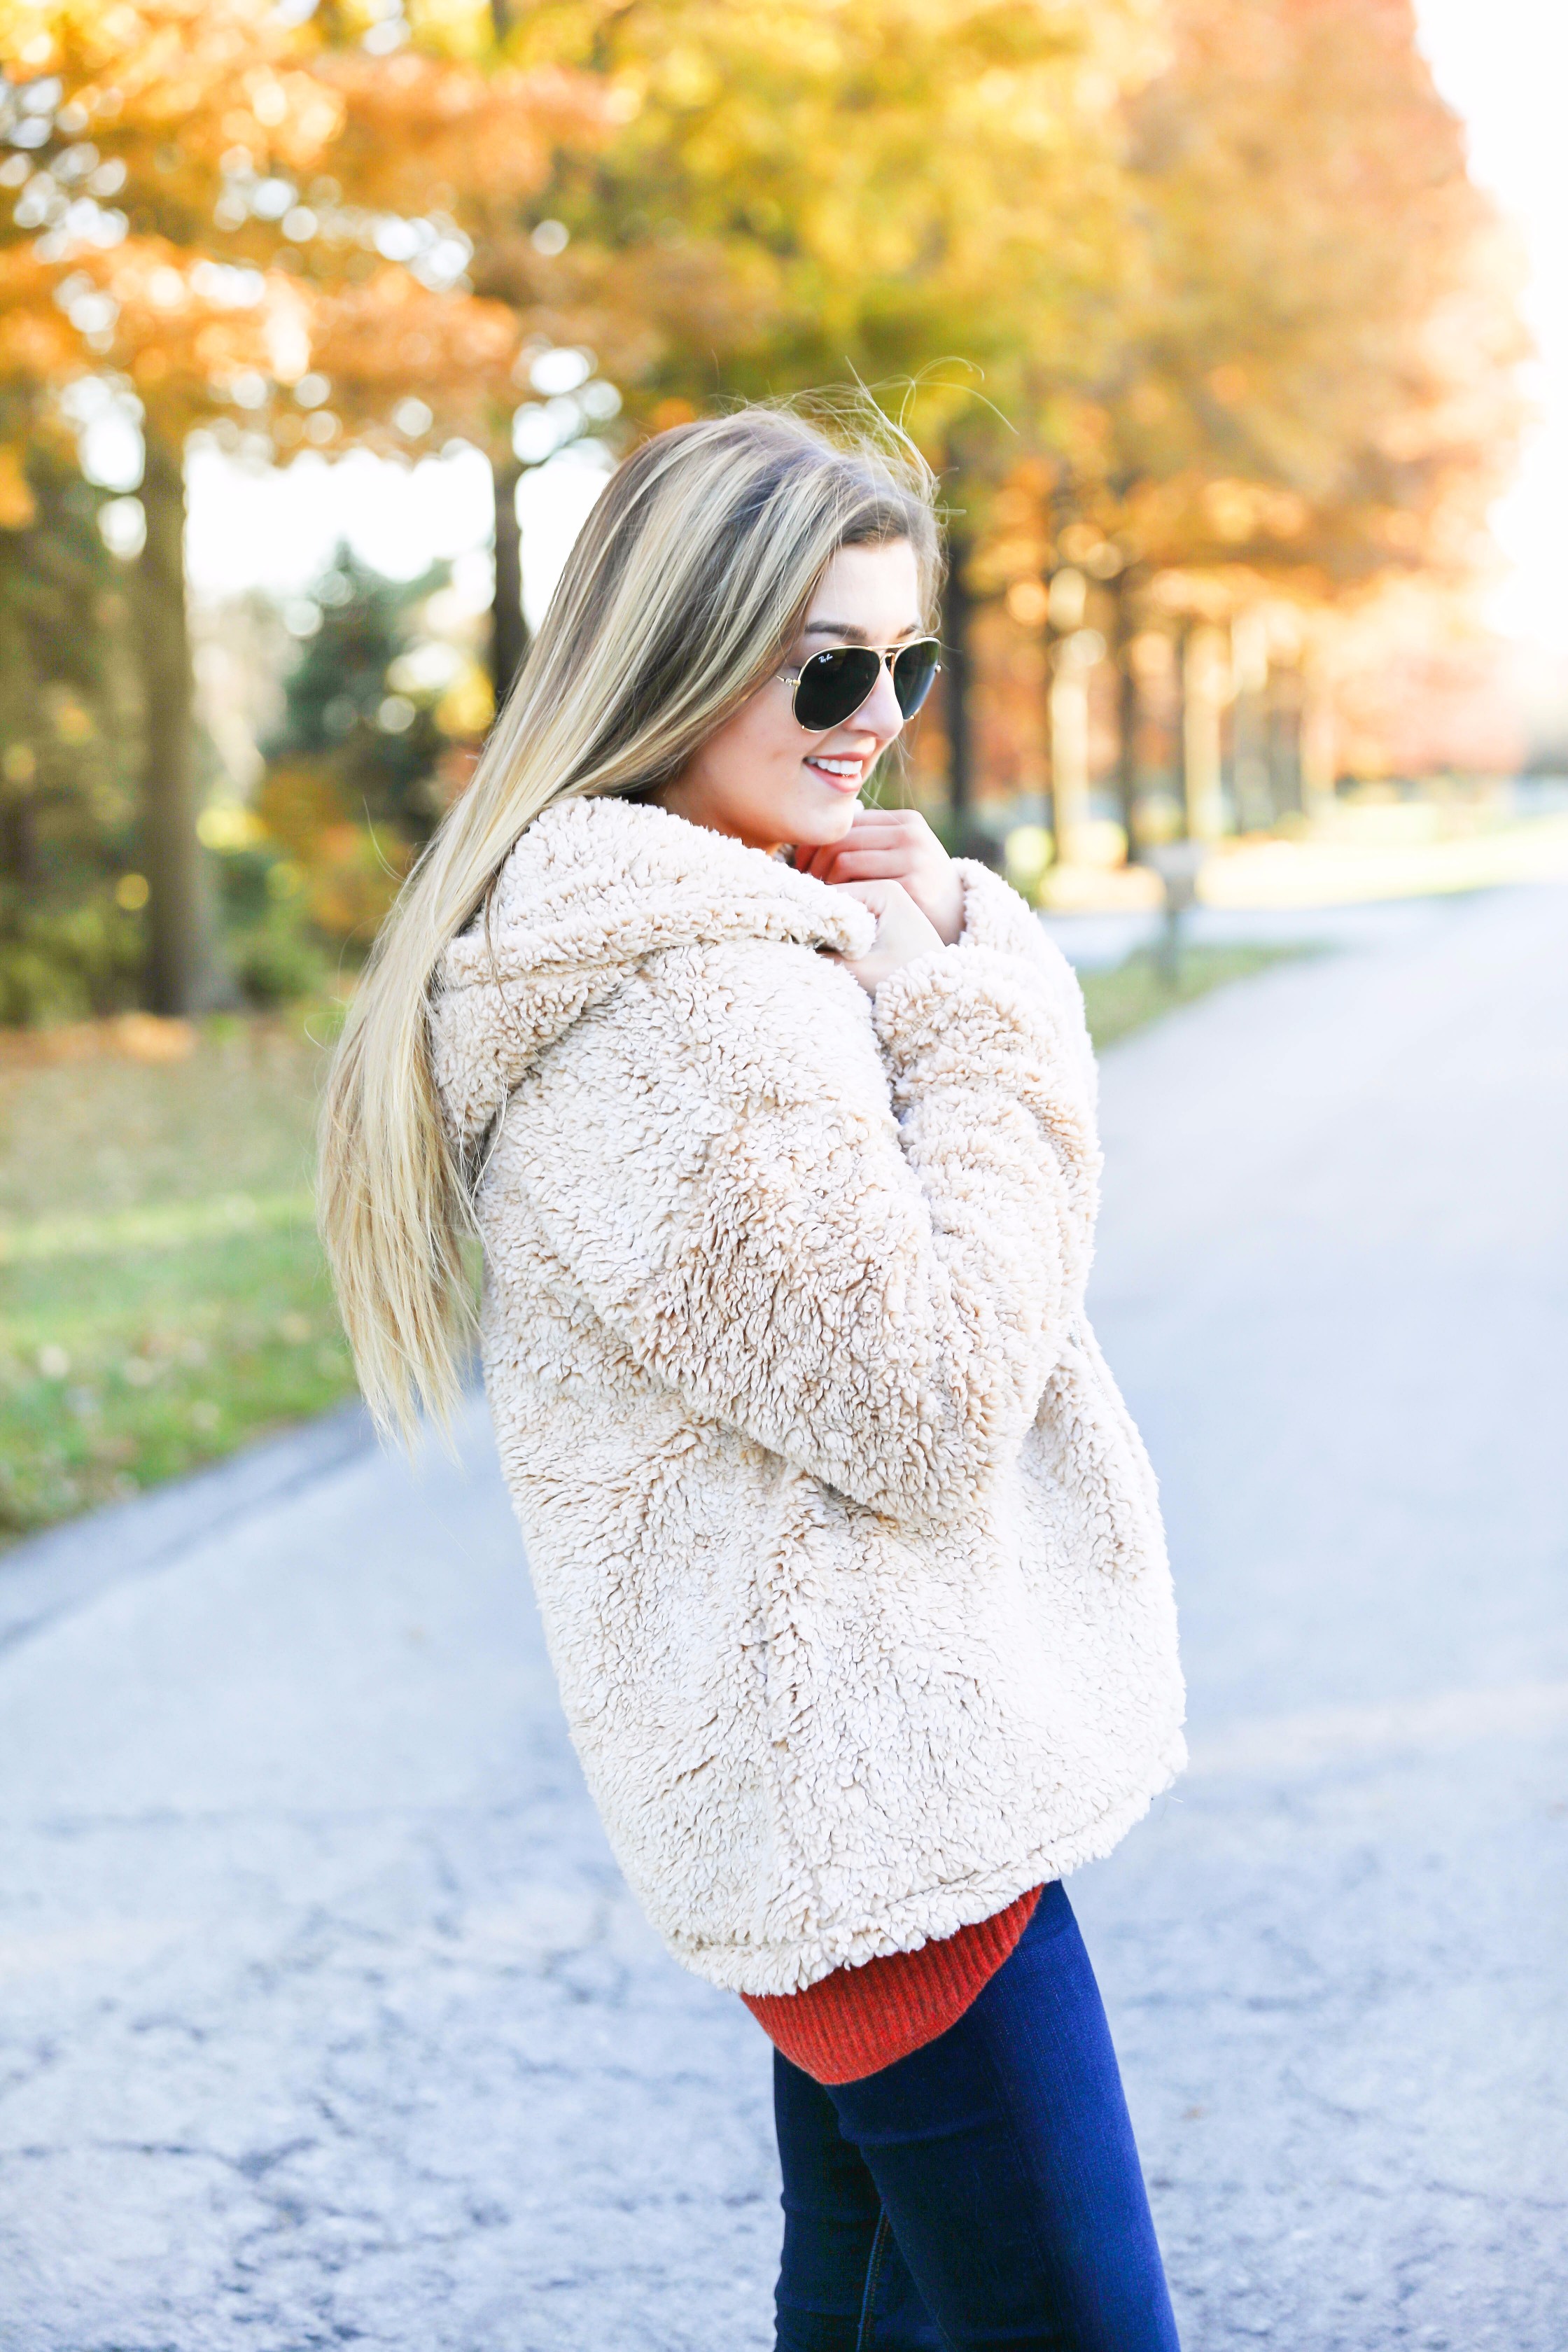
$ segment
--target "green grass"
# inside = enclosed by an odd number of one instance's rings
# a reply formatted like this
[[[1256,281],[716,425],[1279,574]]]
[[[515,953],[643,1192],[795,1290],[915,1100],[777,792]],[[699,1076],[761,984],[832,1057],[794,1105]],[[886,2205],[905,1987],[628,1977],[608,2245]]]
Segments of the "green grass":
[[[1300,949],[1245,946],[1194,946],[1182,949],[1174,987],[1166,978],[1155,955],[1142,950],[1114,970],[1081,974],[1089,1030],[1097,1049],[1101,1051],[1125,1034],[1224,984],[1252,976],[1278,962],[1300,956]]]
[[[247,1441],[318,1412],[353,1394],[353,1381],[310,1217],[312,1124],[331,1013],[209,1022],[187,1060],[149,1065],[106,1051],[40,1066],[0,1061],[0,1544],[218,1459]],[[1091,1029],[1100,1046],[1221,983],[1253,973],[1277,959],[1268,950],[1200,949],[1185,954],[1174,992],[1148,956],[1084,980]]]
[[[210,1023],[186,1061],[151,1065],[104,1055],[43,1066],[0,1067],[0,1542],[131,1494],[226,1454],[245,1441],[317,1412],[353,1393],[353,1381],[310,1218],[311,1125],[323,1052],[310,1033],[322,1023],[272,1019]]]

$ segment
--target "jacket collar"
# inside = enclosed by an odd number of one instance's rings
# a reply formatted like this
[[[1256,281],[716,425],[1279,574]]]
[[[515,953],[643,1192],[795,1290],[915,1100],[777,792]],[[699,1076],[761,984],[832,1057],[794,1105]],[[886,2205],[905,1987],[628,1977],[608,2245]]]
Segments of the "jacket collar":
[[[430,1006],[438,1083],[454,1129],[468,1149],[537,1056],[644,958],[671,950],[751,937],[857,955],[868,951],[876,919],[859,901],[768,855],[647,803],[596,795],[554,802],[529,825],[501,869],[489,904],[451,944],[437,970]]]

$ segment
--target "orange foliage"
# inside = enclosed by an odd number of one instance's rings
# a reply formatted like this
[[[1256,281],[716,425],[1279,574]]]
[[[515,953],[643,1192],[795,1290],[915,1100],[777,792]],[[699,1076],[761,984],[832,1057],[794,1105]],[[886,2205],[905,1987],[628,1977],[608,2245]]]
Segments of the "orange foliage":
[[[1521,416],[1520,259],[1489,201],[1468,176],[1462,128],[1432,87],[1407,0],[1168,0],[1164,64],[1126,103],[1125,186],[1139,234],[1119,250],[1124,275],[1102,290],[1117,328],[1108,360],[1088,349],[987,508],[971,584],[1040,621],[1050,575],[1068,566],[1088,577],[1091,626],[1108,636],[1112,657],[1142,628],[1230,622],[1288,597],[1300,616],[1270,657],[1289,664],[1331,607],[1337,614],[1332,677],[1343,701],[1341,756],[1371,771],[1504,762],[1508,738],[1493,656],[1430,599],[1392,656],[1381,584],[1415,576],[1462,586],[1489,563],[1487,510],[1513,463]],[[978,701],[982,757],[993,773],[1028,762],[1041,723],[1026,698],[983,687]],[[1110,665],[1094,680],[1101,717],[1110,698]]]
[[[1112,654],[1142,627],[1228,618],[1275,597],[1316,608],[1407,573],[1462,580],[1486,560],[1485,516],[1517,436],[1517,258],[1467,171],[1461,132],[1418,55],[1409,0],[559,0],[496,18],[481,0],[410,0],[415,43],[387,56],[363,46],[375,12],[349,0],[297,22],[268,0],[0,0],[0,64],[22,95],[59,80],[12,224],[0,229],[0,385],[53,384],[94,369],[123,373],[169,441],[199,417],[228,412],[277,447],[409,446],[421,430],[395,417],[405,396],[500,454],[533,338],[592,344],[638,428],[666,425],[721,397],[860,376],[889,390],[921,378],[912,421],[946,467],[978,597],[1010,602],[982,623],[976,721],[985,772],[1026,790],[1043,774],[1044,616],[1052,573],[1083,572]]]
[[[1491,206],[1468,176],[1462,129],[1431,86],[1407,0],[1172,0],[1170,63],[1133,102],[1130,166],[1147,234],[1139,285],[1129,289],[1117,367],[1089,392],[1082,422],[1084,503],[1131,555],[1151,565],[1251,564],[1316,594],[1392,570],[1432,566],[1460,574],[1483,553],[1485,511],[1511,463],[1521,413],[1514,368],[1526,351],[1516,309],[1521,264]]]
[[[614,121],[616,110],[600,82],[550,64],[527,71],[504,68],[488,72],[409,49],[381,58],[351,49],[322,55],[315,68],[320,80],[342,102],[342,122],[332,148],[331,169],[352,189],[356,202],[403,214],[421,214],[431,206],[454,212],[466,198],[499,209],[532,195],[547,182],[563,140],[596,141]]]
[[[456,59],[409,54],[386,58],[331,43],[331,16],[295,24],[268,0],[0,1],[0,64],[18,87],[60,85],[47,138],[8,235],[0,236],[0,381],[55,382],[104,367],[127,372],[169,436],[237,404],[260,430],[289,413],[288,394],[308,375],[326,377],[334,434],[390,436],[384,418],[395,401],[417,392],[444,427],[488,428],[495,403],[508,404],[521,329],[512,313],[476,297],[466,275],[470,248],[451,215],[477,180],[489,201],[514,202],[543,184],[562,140],[592,135],[604,119],[604,95],[593,79],[553,65],[488,74]]]
[[[324,762],[299,760],[278,764],[269,772],[258,800],[257,814],[268,838],[279,845],[298,870],[303,903],[316,927],[331,939],[368,943],[391,905],[413,856],[409,845],[395,834],[356,822],[339,777]]]
[[[1457,600],[1419,582],[1403,582],[1368,606],[1322,625],[1323,660],[1331,682],[1339,729],[1338,763],[1342,773],[1368,779],[1424,777],[1444,772],[1500,776],[1515,772],[1526,750],[1507,646],[1482,628]]]

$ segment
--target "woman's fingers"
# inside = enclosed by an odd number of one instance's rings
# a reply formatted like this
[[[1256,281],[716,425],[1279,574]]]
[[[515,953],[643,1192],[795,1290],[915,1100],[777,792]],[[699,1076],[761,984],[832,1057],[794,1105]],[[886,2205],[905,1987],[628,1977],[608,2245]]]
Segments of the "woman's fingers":
[[[841,959],[867,992],[874,994],[880,982],[915,958],[942,945],[940,935],[910,896],[895,881],[875,880],[864,882],[848,882],[841,886],[872,909],[879,919],[873,949],[864,957]]]
[[[882,879],[902,881],[909,868],[894,851],[868,848],[839,851],[827,872],[819,877],[835,884],[851,881]]]
[[[930,862],[945,862],[945,853],[922,822],[910,823],[905,813],[858,812],[848,833],[838,842],[814,849],[805,869],[821,877],[847,858],[872,853],[888,861],[883,871],[897,875]]]
[[[900,845],[910,857],[935,851],[941,855],[940,845],[921,820],[911,820],[908,813],[863,810],[858,813],[850,830],[839,846],[868,841]]]
[[[905,840],[912,850],[923,843],[940,851],[940,845],[924,823],[910,812],[896,812],[859,808],[856,812],[848,832],[837,845],[828,845],[826,855],[852,841],[874,838],[884,841]]]
[[[924,819],[914,811],[858,810],[848,831],[837,844],[820,845],[801,862],[799,870],[834,886],[863,881],[889,881],[900,884],[945,941],[952,944],[962,933],[963,916],[963,886],[945,850]]]

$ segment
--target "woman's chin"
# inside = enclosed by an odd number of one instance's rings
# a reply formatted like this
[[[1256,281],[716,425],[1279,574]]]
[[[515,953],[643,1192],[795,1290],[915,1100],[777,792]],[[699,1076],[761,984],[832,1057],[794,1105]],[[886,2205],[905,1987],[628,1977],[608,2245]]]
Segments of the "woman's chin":
[[[859,805],[858,797],[846,794],[826,804],[813,796],[802,795],[802,803],[788,837],[797,848],[814,848],[834,845],[843,839],[851,828]]]

